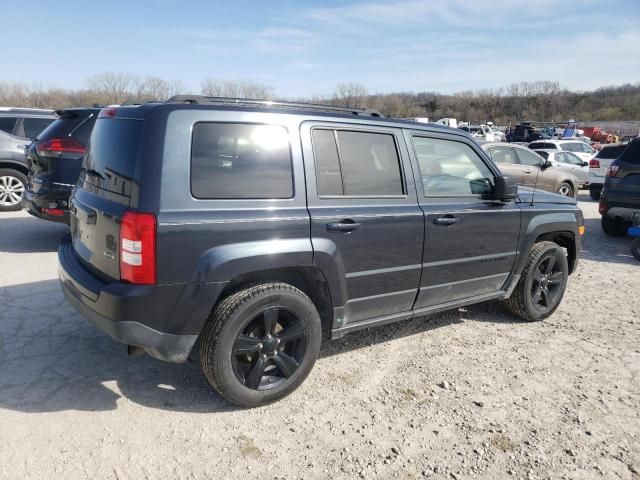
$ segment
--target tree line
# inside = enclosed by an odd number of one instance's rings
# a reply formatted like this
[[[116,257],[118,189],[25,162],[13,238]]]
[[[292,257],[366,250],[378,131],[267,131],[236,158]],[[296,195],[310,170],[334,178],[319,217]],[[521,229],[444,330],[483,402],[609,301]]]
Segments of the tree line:
[[[357,83],[340,83],[331,94],[301,98],[289,98],[284,100],[308,101],[350,107],[368,107],[379,111],[386,116],[401,118],[426,117],[432,120],[448,117],[475,123],[490,121],[503,126],[525,120],[544,121],[564,121],[572,119],[582,122],[593,120],[640,120],[640,83],[606,87],[584,92],[570,91],[555,81],[517,82],[504,87],[467,91],[451,94],[443,94],[427,91],[419,92],[369,93],[364,85]],[[165,100],[175,95],[191,93],[181,81],[169,81],[153,76],[138,76],[116,72],[105,72],[86,79],[85,88],[69,89],[34,86],[21,83],[0,83],[0,106],[60,109],[65,107],[138,103],[154,100]],[[275,99],[275,88],[252,81],[238,81],[207,78],[201,84],[198,93],[205,95],[242,98]]]

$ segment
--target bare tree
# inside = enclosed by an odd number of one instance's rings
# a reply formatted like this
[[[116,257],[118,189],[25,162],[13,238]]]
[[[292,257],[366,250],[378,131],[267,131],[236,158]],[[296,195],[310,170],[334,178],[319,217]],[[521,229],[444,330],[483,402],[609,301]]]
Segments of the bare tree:
[[[274,95],[274,89],[269,86],[249,81],[231,81],[208,78],[201,83],[201,91],[202,95],[221,97],[241,98],[264,99],[272,99]]]
[[[351,83],[341,83],[337,85],[333,97],[333,101],[336,105],[348,107],[360,107],[364,105],[364,101],[368,91],[364,85],[357,83],[349,82]]]
[[[87,80],[88,86],[102,99],[101,103],[112,104],[118,104],[122,103],[132,95],[131,88],[134,83],[132,75],[120,72],[103,72],[92,77]]]

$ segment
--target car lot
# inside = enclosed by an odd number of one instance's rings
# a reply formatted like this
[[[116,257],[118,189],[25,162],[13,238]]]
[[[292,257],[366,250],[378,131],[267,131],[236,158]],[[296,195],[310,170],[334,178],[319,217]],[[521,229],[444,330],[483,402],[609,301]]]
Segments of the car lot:
[[[56,249],[67,227],[34,219],[21,212],[1,214],[0,231],[0,477],[5,478],[211,478],[354,478],[410,478],[525,477],[536,478],[636,478],[640,471],[640,347],[637,340],[640,329],[640,264],[629,254],[629,239],[607,237],[601,232],[597,204],[580,195],[587,228],[582,261],[557,312],[543,324],[517,321],[497,304],[480,305],[358,333],[324,345],[316,369],[297,392],[274,405],[241,411],[223,402],[209,387],[196,362],[176,366],[145,357],[127,359],[125,348],[83,321],[64,300],[56,278]]]

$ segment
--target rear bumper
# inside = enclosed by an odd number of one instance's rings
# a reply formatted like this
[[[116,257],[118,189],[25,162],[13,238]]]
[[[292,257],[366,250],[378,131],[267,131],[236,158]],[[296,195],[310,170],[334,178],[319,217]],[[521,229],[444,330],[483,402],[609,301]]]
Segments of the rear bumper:
[[[150,286],[132,285],[121,282],[106,283],[87,270],[80,262],[67,235],[63,240],[58,252],[59,276],[63,292],[67,300],[82,316],[101,330],[122,343],[140,347],[153,357],[170,362],[181,363],[186,360],[207,318],[217,296],[210,296],[220,292],[224,285],[220,283],[203,285],[179,284]]]
[[[39,218],[60,223],[70,224],[70,216],[68,208],[68,200],[71,193],[72,187],[61,187],[52,189],[46,188],[41,188],[37,193],[31,190],[25,190],[22,200],[24,209],[30,214]],[[46,208],[62,209],[63,215],[59,216],[47,214],[42,210]]]

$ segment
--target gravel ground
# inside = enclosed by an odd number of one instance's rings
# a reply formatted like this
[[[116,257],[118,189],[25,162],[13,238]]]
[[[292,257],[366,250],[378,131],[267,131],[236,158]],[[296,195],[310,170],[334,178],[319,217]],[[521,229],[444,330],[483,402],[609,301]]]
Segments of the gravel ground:
[[[358,333],[323,346],[322,355],[310,377],[295,394],[271,406],[245,411],[232,408],[211,391],[196,362],[183,365],[166,364],[148,357],[128,359],[124,348],[85,322],[67,305],[58,287],[55,252],[66,227],[30,218],[24,213],[2,214],[0,222],[0,479],[78,478],[408,478],[640,478],[640,317],[640,264],[629,255],[629,239],[606,238],[600,228],[596,204],[580,196],[588,226],[582,260],[559,310],[547,321],[533,324],[516,321],[498,304],[479,305]]]

